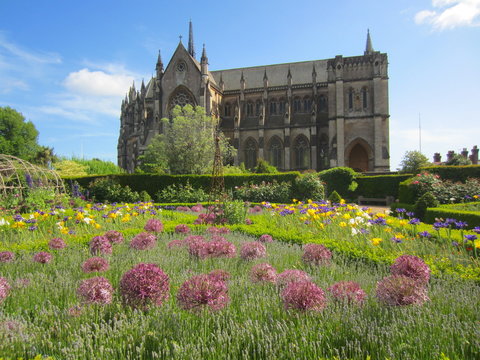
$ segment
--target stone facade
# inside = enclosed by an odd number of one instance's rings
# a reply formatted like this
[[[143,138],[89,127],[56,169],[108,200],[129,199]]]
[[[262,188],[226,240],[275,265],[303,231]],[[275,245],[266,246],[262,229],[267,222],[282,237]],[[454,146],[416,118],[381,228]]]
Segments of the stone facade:
[[[176,105],[192,104],[204,107],[208,113],[219,120],[221,129],[231,140],[237,151],[236,164],[244,162],[247,167],[253,167],[259,158],[264,158],[281,170],[320,170],[337,166],[348,166],[360,171],[389,171],[388,55],[374,50],[368,33],[364,55],[352,57],[337,56],[331,59],[299,62],[224,70],[209,71],[205,45],[199,63],[195,57],[191,22],[188,51],[180,41],[165,70],[159,53],[156,68],[156,75],[145,85],[143,81],[138,92],[133,85],[121,105],[121,123],[118,147],[118,165],[131,173],[139,163],[138,159],[154,136],[162,132],[160,118],[169,116],[171,109]]]

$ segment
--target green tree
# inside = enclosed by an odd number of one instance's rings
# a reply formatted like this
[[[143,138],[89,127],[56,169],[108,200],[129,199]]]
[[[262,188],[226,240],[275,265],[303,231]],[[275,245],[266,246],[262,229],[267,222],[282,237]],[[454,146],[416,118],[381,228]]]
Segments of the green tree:
[[[58,157],[54,154],[54,149],[50,147],[46,146],[41,146],[41,144],[38,148],[37,152],[32,160],[33,163],[44,166],[50,168],[52,167],[52,163],[56,161],[58,161]]]
[[[193,108],[190,104],[184,107],[176,106],[173,111],[171,120],[166,118],[162,119],[163,127],[163,133],[156,136],[140,159],[141,161],[140,169],[145,172],[166,172],[174,174],[203,174],[212,172],[215,148],[214,132],[215,124],[215,120],[205,114],[205,109],[199,106]],[[227,140],[224,135],[220,132],[220,145],[223,158],[228,159],[232,157],[234,153],[234,149],[229,145]]]
[[[418,151],[414,150],[415,151],[407,151],[404,156],[401,163],[400,162],[401,169],[399,169],[400,172],[405,173],[417,174],[420,168],[431,165],[428,159],[425,155]]]
[[[10,107],[0,107],[0,153],[15,156],[28,161],[33,161],[39,150],[39,146],[37,142],[38,136],[38,132],[32,122],[26,122],[23,115]]]
[[[470,159],[465,157],[460,154],[454,154],[451,159],[445,162],[445,165],[451,165],[460,166],[467,165],[471,165],[472,163]]]

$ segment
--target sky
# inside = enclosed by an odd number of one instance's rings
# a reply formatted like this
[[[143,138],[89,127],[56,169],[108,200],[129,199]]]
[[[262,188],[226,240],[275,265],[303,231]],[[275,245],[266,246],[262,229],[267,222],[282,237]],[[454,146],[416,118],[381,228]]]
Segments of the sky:
[[[479,88],[480,78],[480,0],[312,0],[217,1],[109,0],[0,0],[0,106],[10,106],[23,114],[39,131],[39,144],[54,147],[55,154],[116,161],[121,101],[134,80],[138,88],[143,78],[147,82],[154,73],[159,49],[166,66],[182,35],[184,44],[188,43],[188,21],[192,19],[197,58],[205,42],[211,70],[331,58],[337,55],[350,56],[363,55],[367,32],[369,28],[374,49],[388,54],[389,66],[390,150],[391,170],[397,169],[406,151],[420,149],[430,160],[437,151],[445,158],[448,150],[460,151],[480,144]]]

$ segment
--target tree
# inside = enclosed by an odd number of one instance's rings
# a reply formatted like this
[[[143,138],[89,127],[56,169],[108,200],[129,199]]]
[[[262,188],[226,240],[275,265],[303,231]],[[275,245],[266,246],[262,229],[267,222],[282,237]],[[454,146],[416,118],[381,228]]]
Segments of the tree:
[[[52,167],[52,163],[56,161],[58,161],[58,157],[54,154],[54,149],[51,147],[45,146],[41,146],[41,144],[38,148],[37,152],[32,160],[33,163],[44,166],[50,168]]]
[[[35,157],[40,149],[37,141],[39,133],[32,122],[26,122],[23,115],[10,107],[0,107],[0,153],[15,156],[28,161],[33,161]]]
[[[400,172],[404,173],[408,173],[417,174],[420,168],[431,165],[428,159],[425,155],[418,151],[414,150],[415,151],[407,151],[404,156],[400,165],[401,167]]]
[[[451,159],[445,162],[445,165],[453,165],[457,166],[470,165],[472,164],[471,160],[464,156],[460,154],[454,154],[451,158]]]
[[[163,133],[156,136],[148,147],[140,159],[141,162],[140,169],[145,172],[166,172],[174,174],[203,174],[212,172],[215,148],[214,132],[215,126],[215,120],[205,114],[205,109],[199,106],[193,108],[190,104],[184,107],[176,106],[173,110],[171,120],[166,118],[162,119],[163,129]],[[223,158],[226,159],[233,157],[234,150],[229,144],[225,137],[221,132],[220,137],[220,145]]]

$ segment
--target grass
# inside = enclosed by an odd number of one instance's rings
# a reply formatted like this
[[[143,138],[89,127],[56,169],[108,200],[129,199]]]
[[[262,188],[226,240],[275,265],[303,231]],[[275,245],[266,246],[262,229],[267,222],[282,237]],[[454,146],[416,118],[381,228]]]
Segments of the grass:
[[[80,316],[74,318],[68,314],[68,308],[79,304],[75,292],[80,281],[91,276],[80,271],[80,264],[90,256],[86,245],[77,244],[55,254],[53,262],[45,265],[33,263],[29,254],[20,255],[14,263],[0,264],[0,276],[6,277],[12,285],[17,279],[30,278],[30,286],[16,288],[0,307],[0,323],[11,319],[19,324],[15,331],[0,330],[0,354],[4,356],[31,358],[39,354],[57,359],[328,359],[336,357],[343,359],[431,359],[475,359],[480,357],[480,317],[478,312],[480,289],[474,283],[447,277],[431,280],[429,287],[430,301],[424,305],[394,308],[380,305],[374,297],[376,282],[388,274],[388,267],[354,260],[336,253],[331,266],[309,267],[301,261],[301,246],[277,242],[267,244],[267,258],[247,263],[238,258],[197,260],[192,259],[185,249],[168,250],[166,244],[178,236],[162,233],[155,248],[148,251],[132,251],[127,244],[116,245],[110,259],[111,269],[102,275],[109,279],[116,289],[123,273],[139,262],[156,263],[170,276],[170,297],[164,306],[144,312],[124,307],[117,291],[112,305],[84,307]],[[338,280],[356,280],[369,295],[366,305],[359,307],[337,304],[331,301],[322,313],[302,313],[284,310],[277,288],[273,285],[260,285],[249,282],[249,270],[254,264],[267,261],[279,271],[294,268],[306,270],[323,290]],[[227,308],[219,312],[195,314],[179,309],[175,297],[179,286],[192,275],[209,272],[215,268],[230,271],[229,292],[232,301]],[[234,232],[226,237],[238,246],[253,238]]]

